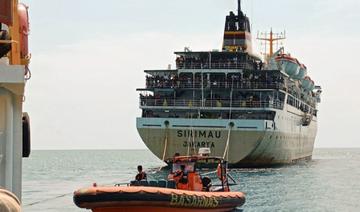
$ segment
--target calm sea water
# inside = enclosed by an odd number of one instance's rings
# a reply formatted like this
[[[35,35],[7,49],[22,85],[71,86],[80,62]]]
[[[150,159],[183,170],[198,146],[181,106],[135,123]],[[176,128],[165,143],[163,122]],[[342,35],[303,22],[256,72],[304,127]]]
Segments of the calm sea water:
[[[313,161],[300,163],[296,165],[264,169],[237,169],[231,171],[232,175],[240,180],[240,184],[231,189],[246,192],[246,203],[241,209],[246,212],[253,211],[360,211],[360,149],[317,149],[314,153]],[[94,181],[101,185],[111,185],[115,183],[126,182],[133,178],[136,173],[136,166],[141,163],[150,173],[150,177],[157,179],[166,174],[153,171],[164,164],[146,150],[132,151],[120,151],[33,151],[30,159],[24,159],[23,180],[23,204],[25,212],[46,211],[46,212],[83,211],[75,206],[72,201],[72,192],[78,188],[91,186]]]

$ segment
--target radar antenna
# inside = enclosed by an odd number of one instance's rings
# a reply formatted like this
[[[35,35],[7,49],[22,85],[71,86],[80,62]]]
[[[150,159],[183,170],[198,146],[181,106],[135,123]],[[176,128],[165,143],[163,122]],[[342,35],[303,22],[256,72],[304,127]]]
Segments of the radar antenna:
[[[241,6],[241,0],[238,0],[238,15],[239,17],[242,13]]]

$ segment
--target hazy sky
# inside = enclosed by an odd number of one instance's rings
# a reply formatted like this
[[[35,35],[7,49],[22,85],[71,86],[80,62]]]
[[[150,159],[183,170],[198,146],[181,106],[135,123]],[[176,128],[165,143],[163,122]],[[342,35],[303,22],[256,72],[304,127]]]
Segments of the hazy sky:
[[[209,50],[221,48],[225,16],[231,10],[236,10],[236,0],[120,0],[95,1],[90,0],[23,0],[30,7],[32,67],[33,78],[27,84],[25,108],[31,115],[32,126],[32,145],[34,149],[124,149],[145,148],[136,130],[135,120],[141,113],[138,104],[138,93],[134,90],[145,86],[144,69],[166,68],[168,64],[174,64],[175,57],[172,53],[189,45],[194,50]],[[278,0],[243,0],[243,9],[252,21],[253,37],[259,31],[268,30],[272,27],[276,31],[286,30],[287,38],[285,45],[287,51],[307,65],[310,75],[323,89],[322,102],[319,108],[319,130],[315,147],[360,147],[360,143],[357,133],[360,117],[360,99],[357,93],[360,82],[359,56],[360,46],[360,0],[304,0],[300,1]]]

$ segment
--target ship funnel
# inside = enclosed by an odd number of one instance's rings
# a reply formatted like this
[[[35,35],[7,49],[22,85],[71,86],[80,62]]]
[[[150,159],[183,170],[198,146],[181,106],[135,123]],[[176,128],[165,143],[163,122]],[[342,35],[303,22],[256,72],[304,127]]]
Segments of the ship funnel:
[[[223,45],[223,50],[233,52],[243,52],[252,53],[252,47],[250,21],[248,17],[242,12],[241,4],[241,0],[238,0],[238,13],[236,16],[233,11],[226,17],[224,34]]]

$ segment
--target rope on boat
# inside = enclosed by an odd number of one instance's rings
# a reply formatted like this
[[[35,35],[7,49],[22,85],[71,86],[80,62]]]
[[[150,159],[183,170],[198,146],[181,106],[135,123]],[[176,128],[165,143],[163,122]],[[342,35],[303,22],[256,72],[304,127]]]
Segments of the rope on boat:
[[[187,156],[189,156],[190,152],[190,137],[188,137],[188,141],[187,150]]]
[[[73,192],[69,193],[63,194],[57,196],[41,200],[31,203],[30,203],[26,205],[23,206],[25,207],[29,207],[40,204],[54,200],[65,197],[71,195],[73,195]]]
[[[228,131],[227,141],[226,144],[223,156],[223,159],[227,158],[226,159],[228,162],[229,153],[228,155],[229,151],[229,147],[231,132],[232,127],[230,126],[229,130]]]
[[[229,158],[229,145],[230,141],[231,131],[234,125],[234,123],[233,122],[229,122],[231,121],[232,111],[233,92],[234,79],[232,76],[232,82],[230,94],[230,100],[229,117],[228,116],[229,123],[229,127],[227,139],[225,148],[223,156],[223,159],[227,158],[226,159],[227,162]]]
[[[190,147],[192,144],[192,153],[196,154],[196,149],[194,148],[196,148],[194,144],[195,143],[194,132],[195,134],[194,130],[193,125],[191,120],[191,136],[188,136],[188,141],[187,152],[187,156],[190,156]]]
[[[165,123],[166,130],[165,128],[165,139],[164,143],[165,143],[163,154],[162,161],[165,161],[166,154],[167,150],[168,142],[168,131],[169,123],[167,120]],[[162,167],[160,167],[158,171],[161,171]]]
[[[163,154],[162,161],[166,160],[165,159],[167,149],[168,143],[168,132],[167,134],[168,130],[168,126],[165,131],[165,144]]]
[[[68,192],[70,193],[61,194],[54,197],[47,198],[42,200],[40,200],[24,205],[21,206],[25,207],[30,207],[41,204],[55,200],[69,196],[74,194],[74,192]],[[115,182],[111,182],[113,183],[107,183],[102,186],[108,186],[115,185]]]
[[[31,71],[28,66],[25,66],[25,80],[27,81],[31,79],[32,75]]]
[[[190,137],[189,135],[188,140],[187,156],[190,156],[190,144],[192,144],[192,149],[193,153],[197,154],[196,153],[196,149],[194,148],[196,148],[194,144],[195,142],[194,134],[193,119],[193,114],[194,113],[190,112],[191,130],[191,138]],[[193,89],[192,89],[193,91],[192,102],[195,103],[195,77],[193,74],[193,81],[192,86],[193,84]],[[191,104],[190,108],[191,108],[194,106]],[[190,143],[190,140],[192,138],[192,143]]]
[[[192,145],[193,149],[192,147],[193,153],[194,154],[196,154],[197,153],[195,145],[195,134],[193,126],[192,129]]]

